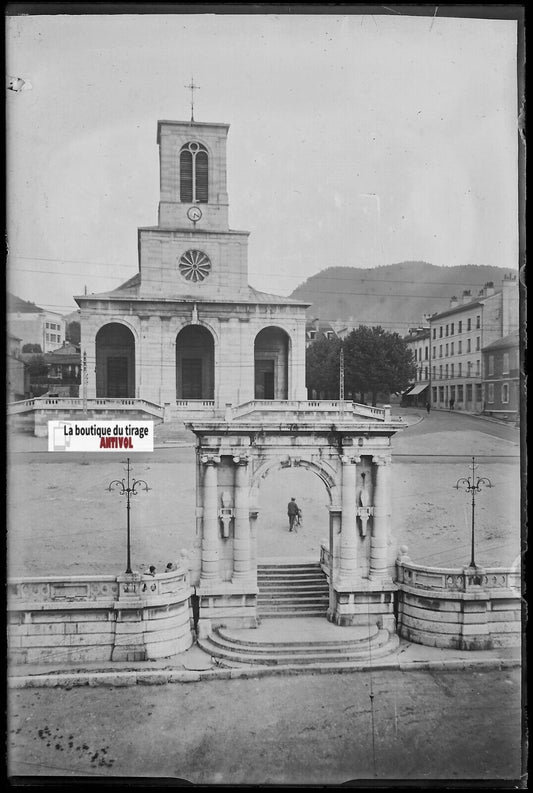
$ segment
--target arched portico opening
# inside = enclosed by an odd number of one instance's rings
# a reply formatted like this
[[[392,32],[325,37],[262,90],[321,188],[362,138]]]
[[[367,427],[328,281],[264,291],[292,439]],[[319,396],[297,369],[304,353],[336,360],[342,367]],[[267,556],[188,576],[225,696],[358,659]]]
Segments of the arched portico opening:
[[[320,545],[329,535],[329,512],[335,487],[333,475],[315,462],[287,455],[284,459],[271,461],[260,467],[253,478],[251,492],[251,500],[257,510],[257,518],[255,522],[254,541],[256,560],[279,557],[288,560],[292,557],[309,556],[320,558]],[[288,503],[294,497],[302,513],[301,524],[296,537],[290,535],[287,511]]]
[[[289,386],[288,382],[290,339],[289,335],[280,328],[272,326],[263,329],[257,334],[254,344],[254,393],[255,399],[288,399]]]
[[[135,341],[132,331],[122,323],[110,323],[100,328],[96,336],[96,398],[135,398]]]
[[[214,399],[214,340],[212,334],[204,327],[200,325],[189,325],[179,332],[176,341],[176,391],[177,399]]]

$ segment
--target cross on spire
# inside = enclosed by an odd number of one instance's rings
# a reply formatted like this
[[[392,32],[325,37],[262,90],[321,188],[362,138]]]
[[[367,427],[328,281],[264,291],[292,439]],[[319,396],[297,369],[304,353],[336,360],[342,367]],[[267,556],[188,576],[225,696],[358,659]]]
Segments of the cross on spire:
[[[193,78],[191,76],[191,82],[188,86],[183,86],[191,90],[191,122],[194,122],[194,90],[199,90],[200,86],[195,85],[194,82]]]

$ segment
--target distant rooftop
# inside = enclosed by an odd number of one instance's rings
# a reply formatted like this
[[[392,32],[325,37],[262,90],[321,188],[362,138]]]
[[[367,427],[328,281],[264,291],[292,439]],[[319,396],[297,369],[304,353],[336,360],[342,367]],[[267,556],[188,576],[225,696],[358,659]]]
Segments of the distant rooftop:
[[[39,306],[38,306],[32,302],[26,301],[15,295],[8,292],[6,296],[7,309],[8,313],[40,313],[46,310]]]

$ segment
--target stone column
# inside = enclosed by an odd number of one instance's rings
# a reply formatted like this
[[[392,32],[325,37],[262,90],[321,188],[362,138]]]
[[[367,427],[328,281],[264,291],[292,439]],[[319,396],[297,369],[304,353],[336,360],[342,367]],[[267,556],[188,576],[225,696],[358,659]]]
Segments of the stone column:
[[[236,466],[235,477],[235,496],[234,503],[235,507],[233,557],[233,579],[249,578],[251,565],[250,552],[250,523],[249,490],[248,458],[235,456],[233,460]]]
[[[219,577],[218,563],[219,555],[219,532],[218,509],[218,486],[217,465],[220,461],[219,457],[212,455],[201,457],[204,468],[203,497],[203,522],[201,580],[211,580]]]
[[[340,557],[340,574],[341,580],[350,581],[356,577],[357,571],[357,540],[356,517],[356,463],[360,461],[360,457],[348,457],[344,456],[341,458],[342,464],[342,488],[341,495],[342,511]]]
[[[387,544],[388,540],[390,515],[388,510],[390,481],[390,459],[383,457],[374,457],[373,462],[375,467],[374,510],[373,524],[370,553],[370,581],[383,580],[387,574]]]

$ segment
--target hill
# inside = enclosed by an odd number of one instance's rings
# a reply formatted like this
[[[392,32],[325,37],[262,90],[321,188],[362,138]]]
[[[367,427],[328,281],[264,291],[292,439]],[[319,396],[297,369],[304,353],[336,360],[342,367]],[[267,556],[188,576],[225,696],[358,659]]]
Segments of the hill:
[[[403,335],[412,327],[420,325],[425,314],[431,314],[447,309],[452,296],[461,297],[464,290],[470,290],[473,299],[487,282],[492,281],[497,290],[508,269],[485,265],[467,265],[452,267],[436,266],[426,262],[415,261],[398,263],[372,268],[330,267],[307,279],[292,292],[292,298],[312,303],[306,314],[310,320],[316,318],[329,322],[336,327],[345,323],[356,326],[360,324],[379,325],[388,330],[397,331]]]

